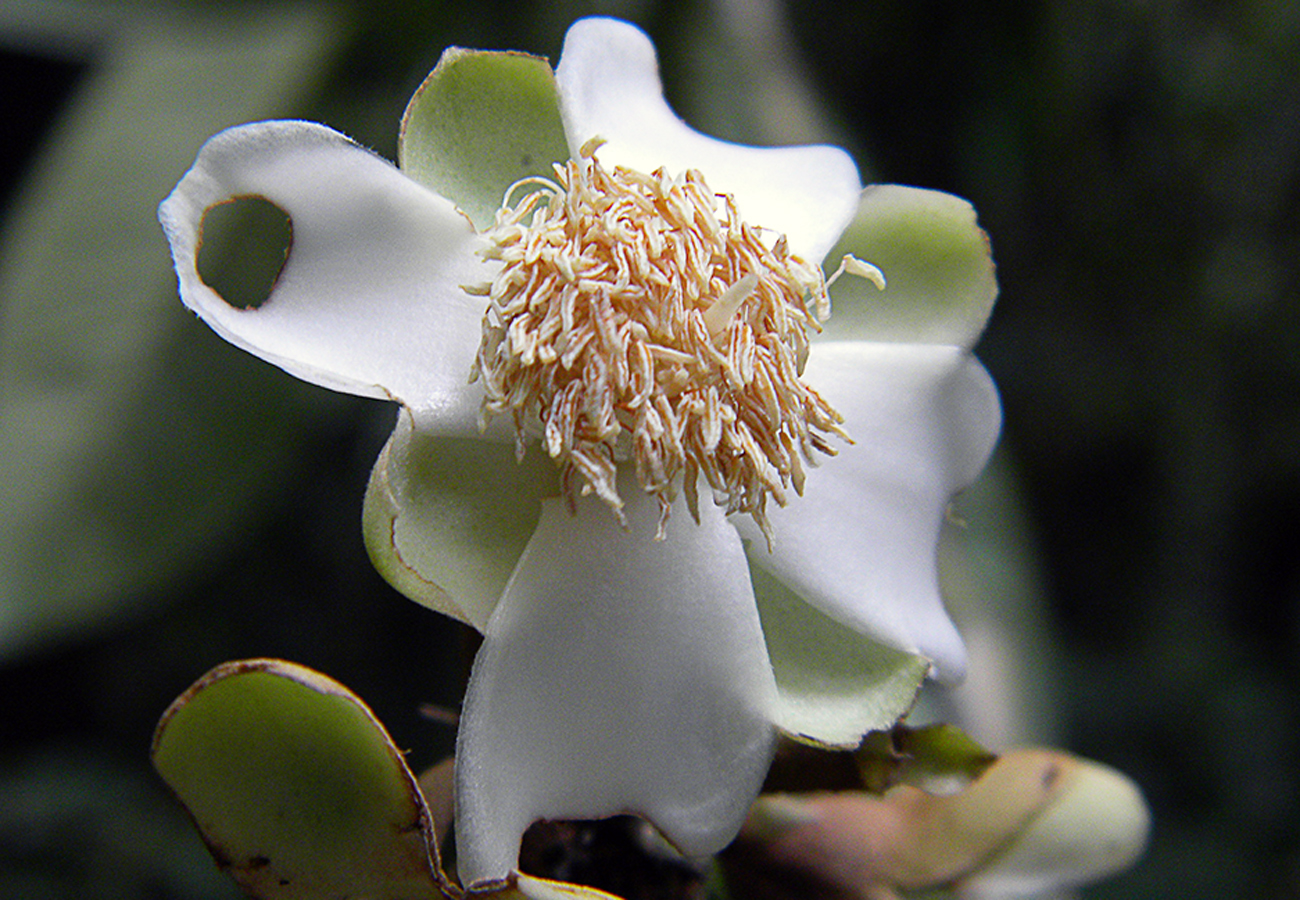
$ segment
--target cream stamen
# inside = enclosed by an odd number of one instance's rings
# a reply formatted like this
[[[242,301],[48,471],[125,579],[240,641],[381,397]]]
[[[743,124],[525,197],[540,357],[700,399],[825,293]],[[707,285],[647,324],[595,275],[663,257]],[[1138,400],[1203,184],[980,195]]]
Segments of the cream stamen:
[[[484,382],[481,424],[507,413],[515,424],[518,453],[532,435],[562,468],[561,487],[569,502],[593,492],[623,520],[615,479],[618,461],[629,460],[641,489],[656,496],[661,508],[660,535],[678,490],[684,491],[690,513],[699,521],[697,479],[703,475],[717,502],[729,512],[749,513],[771,540],[765,509],[769,499],[784,506],[788,487],[801,494],[806,462],[815,464],[814,453],[834,455],[826,435],[844,437],[840,415],[800,379],[811,331],[830,309],[820,268],[789,252],[784,237],[742,222],[730,195],[715,195],[695,170],[672,179],[661,169],[649,175],[620,168],[607,172],[593,156],[599,139],[583,146],[581,158],[555,168],[555,180],[533,177],[510,185],[483,256],[503,263],[492,284],[466,286],[467,293],[489,298],[480,348],[472,378]],[[877,269],[847,256],[839,269],[877,281]],[[538,187],[511,207],[511,198],[524,187]]]

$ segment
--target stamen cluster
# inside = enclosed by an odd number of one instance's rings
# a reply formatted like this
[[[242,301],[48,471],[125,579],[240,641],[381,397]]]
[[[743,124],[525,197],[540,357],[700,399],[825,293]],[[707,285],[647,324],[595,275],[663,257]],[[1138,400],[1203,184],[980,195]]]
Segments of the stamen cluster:
[[[784,506],[789,485],[802,494],[805,461],[813,463],[813,451],[834,455],[824,436],[842,433],[841,416],[799,378],[808,352],[808,333],[829,310],[821,268],[789,252],[784,238],[741,221],[730,195],[715,195],[696,170],[672,179],[661,169],[649,175],[619,167],[608,173],[585,147],[583,157],[555,167],[556,180],[532,179],[513,186],[491,232],[487,257],[503,263],[492,284],[466,288],[489,299],[473,378],[483,380],[482,425],[498,414],[512,415],[521,458],[529,436],[538,437],[547,453],[562,466],[562,487],[571,504],[576,499],[574,475],[581,476],[581,494],[595,493],[622,519],[615,464],[631,459],[640,487],[660,500],[661,529],[680,486],[698,522],[697,480],[702,474],[719,506],[751,515],[771,540],[765,509],[769,497]],[[524,185],[540,187],[511,207],[510,196]]]

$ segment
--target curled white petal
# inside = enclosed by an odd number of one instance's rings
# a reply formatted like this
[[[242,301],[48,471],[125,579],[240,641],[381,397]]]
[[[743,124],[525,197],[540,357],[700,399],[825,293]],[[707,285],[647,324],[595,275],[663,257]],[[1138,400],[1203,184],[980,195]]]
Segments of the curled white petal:
[[[630,533],[622,531],[606,506],[590,496],[581,500],[575,517],[558,501],[546,501],[540,523],[489,623],[467,690],[457,749],[457,841],[461,879],[468,885],[505,876],[515,866],[522,832],[538,818],[597,818],[630,811],[646,815],[686,855],[718,852],[734,836],[766,773],[775,732],[771,724],[775,691],[740,539],[715,508],[702,509],[702,525],[679,513],[668,523],[666,540],[654,541],[659,505],[635,489],[624,494]]]
[[[996,390],[986,370],[962,348],[936,345],[835,342],[817,345],[803,376],[843,415],[854,444],[808,473],[804,496],[768,513],[776,535],[773,553],[743,519],[735,523],[751,539],[750,558],[831,618],[884,644],[931,659],[937,678],[951,683],[963,678],[966,661],[964,645],[943,606],[938,581],[936,551],[939,533],[953,495],[971,483],[988,459],[1002,419]]]
[[[861,185],[856,166],[845,151],[827,145],[769,148],[742,146],[710,138],[692,129],[676,116],[664,99],[654,47],[646,34],[626,22],[605,18],[590,18],[577,21],[568,31],[556,73],[566,134],[573,153],[592,137],[605,140],[596,155],[607,165],[617,164],[648,172],[663,166],[674,176],[689,168],[701,170],[714,191],[733,194],[746,221],[786,233],[792,249],[817,262],[831,249],[856,212]]]
[[[459,286],[489,279],[491,272],[474,254],[481,240],[454,205],[401,174],[393,165],[329,128],[309,122],[279,121],[249,124],[223,131],[205,143],[194,165],[160,207],[159,215],[172,249],[183,301],[224,338],[308,381],[347,393],[397,399],[416,410],[436,414],[449,431],[472,433],[478,402],[466,383],[477,345],[484,302],[466,294]],[[201,279],[196,265],[204,215],[212,206],[245,196],[260,196],[279,206],[290,218],[293,241],[284,267],[267,300],[256,309],[235,309]]]

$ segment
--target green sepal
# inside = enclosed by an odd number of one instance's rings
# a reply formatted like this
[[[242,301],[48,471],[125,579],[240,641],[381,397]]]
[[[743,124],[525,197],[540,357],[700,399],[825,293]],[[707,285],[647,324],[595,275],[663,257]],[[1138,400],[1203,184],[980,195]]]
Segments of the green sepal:
[[[162,716],[154,736],[152,757],[155,767],[191,815],[219,866],[233,877],[249,895],[266,900],[320,900],[355,897],[410,900],[443,897],[446,885],[438,861],[436,836],[417,783],[387,732],[363,702],[339,683],[303,666],[277,660],[256,659],[226,663],[210,671],[176,700]]]
[[[867,732],[888,728],[912,708],[930,664],[917,655],[890,648],[839,623],[816,610],[766,570],[751,561],[750,572],[767,647],[778,689],[777,726],[798,740],[821,747],[846,749],[856,747]]]
[[[402,118],[398,152],[399,165],[406,174],[456,203],[480,230],[490,226],[509,186],[528,176],[554,177],[552,164],[569,159],[554,74],[546,59],[524,53],[485,51],[449,48],[411,99]]]
[[[978,224],[973,206],[961,198],[941,192],[893,185],[876,185],[864,189],[857,214],[823,264],[832,272],[847,253],[880,269],[887,281],[883,291],[868,279],[844,273],[831,287],[832,313],[824,328],[827,340],[865,340],[904,343],[948,344],[971,348],[979,338],[993,308],[998,290],[988,239]]]
[[[871,792],[880,793],[897,784],[906,784],[936,793],[948,793],[964,787],[977,778],[997,759],[997,755],[983,747],[955,726],[947,724],[928,725],[916,728],[900,724],[889,730],[870,734],[855,754],[864,785]]]
[[[439,437],[418,431],[409,412],[402,410],[392,436],[374,466],[363,506],[363,533],[373,565],[392,586],[414,601],[464,622],[482,632],[539,520],[542,497],[559,493],[557,469],[536,447],[517,462],[513,444],[465,438]]]

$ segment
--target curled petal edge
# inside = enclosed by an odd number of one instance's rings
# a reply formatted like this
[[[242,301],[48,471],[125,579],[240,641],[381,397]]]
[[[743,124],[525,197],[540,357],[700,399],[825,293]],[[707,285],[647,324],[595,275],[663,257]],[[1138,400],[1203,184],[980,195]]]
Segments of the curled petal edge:
[[[193,166],[159,207],[159,218],[171,246],[183,302],[229,342],[309,382],[349,394],[397,400],[439,422],[446,433],[474,433],[479,393],[466,386],[485,304],[460,288],[490,279],[493,269],[474,254],[483,241],[453,204],[401,174],[394,166],[334,130],[307,121],[270,121],[234,127],[217,134],[203,146]],[[263,197],[289,216],[292,238],[285,263],[266,301],[254,309],[235,308],[203,281],[197,266],[205,216],[211,207],[247,197]]]

